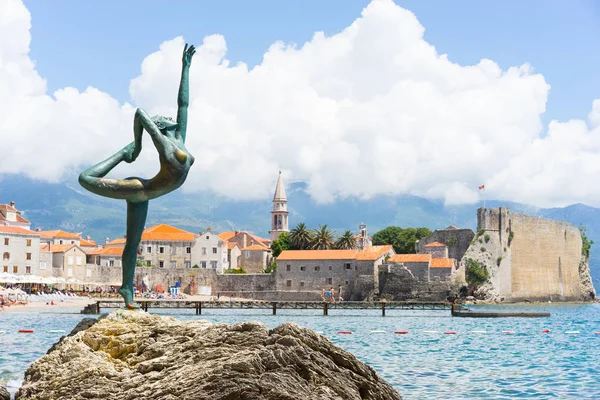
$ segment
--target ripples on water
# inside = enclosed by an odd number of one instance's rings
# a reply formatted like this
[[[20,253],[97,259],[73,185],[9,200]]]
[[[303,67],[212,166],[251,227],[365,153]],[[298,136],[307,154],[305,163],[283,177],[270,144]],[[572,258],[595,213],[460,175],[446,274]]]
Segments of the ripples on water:
[[[353,311],[331,310],[328,317],[319,315],[319,310],[294,311],[281,309],[278,316],[268,315],[269,310],[203,310],[204,315],[196,317],[191,310],[175,311],[179,319],[204,319],[214,322],[232,323],[251,320],[262,322],[271,328],[289,320],[322,333],[335,343],[370,365],[408,400],[427,399],[600,399],[600,336],[593,333],[600,330],[600,304],[589,305],[541,307],[553,313],[550,318],[513,318],[489,319],[451,318],[446,311],[386,311],[387,317],[381,317],[377,311],[369,310]],[[0,336],[0,384],[7,385],[12,393],[20,385],[25,369],[45,352],[63,334],[47,332],[62,329],[69,332],[83,316],[76,314],[33,313],[0,313],[0,329],[8,332]],[[30,328],[37,330],[35,334],[18,334],[17,329]],[[395,335],[393,330],[409,330],[409,335]],[[338,335],[337,330],[351,330],[353,335]],[[150,311],[157,314],[174,315],[164,310]],[[458,335],[443,335],[443,331],[457,331]],[[385,330],[383,334],[370,334],[370,330]],[[516,331],[514,335],[501,334],[506,330]],[[579,331],[581,334],[564,334],[568,331]],[[541,329],[550,329],[551,333],[542,333]],[[473,329],[487,333],[472,333]],[[439,331],[425,334],[424,330]]]

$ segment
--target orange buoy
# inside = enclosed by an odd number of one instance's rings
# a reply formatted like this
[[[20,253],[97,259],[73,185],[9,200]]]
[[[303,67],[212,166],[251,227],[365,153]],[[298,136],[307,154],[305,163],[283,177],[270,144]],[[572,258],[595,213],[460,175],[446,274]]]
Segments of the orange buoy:
[[[550,329],[544,329],[540,332],[545,333],[550,333]]]
[[[594,332],[594,334],[599,335],[600,335],[600,332]]]
[[[32,329],[21,329],[17,332],[22,333],[34,333],[34,330]]]
[[[408,334],[408,331],[404,330],[398,330],[393,333],[397,334]]]
[[[352,334],[352,332],[350,331],[339,331],[336,333],[341,334]]]
[[[451,334],[453,335],[458,333],[455,331],[445,331],[444,334]]]

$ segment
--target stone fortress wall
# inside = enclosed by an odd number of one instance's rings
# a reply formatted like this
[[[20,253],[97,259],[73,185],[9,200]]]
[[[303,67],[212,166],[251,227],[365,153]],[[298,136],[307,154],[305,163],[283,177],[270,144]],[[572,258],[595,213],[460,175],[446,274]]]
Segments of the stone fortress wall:
[[[478,209],[478,232],[462,261],[463,265],[468,257],[484,264],[490,273],[490,283],[483,287],[487,297],[507,301],[521,301],[525,300],[544,301],[571,301],[588,300],[596,294],[584,282],[584,274],[590,275],[586,262],[582,269],[582,239],[578,228],[566,222],[547,219],[511,211],[504,207],[489,209]]]

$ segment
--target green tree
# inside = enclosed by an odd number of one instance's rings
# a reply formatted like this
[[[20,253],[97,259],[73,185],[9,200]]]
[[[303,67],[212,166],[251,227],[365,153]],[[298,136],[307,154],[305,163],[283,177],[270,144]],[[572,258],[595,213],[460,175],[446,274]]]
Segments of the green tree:
[[[316,250],[321,250],[330,249],[335,241],[335,237],[333,231],[327,227],[326,223],[325,225],[320,225],[318,229],[314,231],[312,236],[313,238],[310,244],[310,248]]]
[[[356,239],[355,239],[353,234],[350,230],[346,230],[343,235],[339,237],[335,244],[335,248],[338,249],[347,250],[356,248]]]
[[[394,248],[395,252],[399,254],[412,254],[416,253],[416,244],[417,240],[420,240],[431,235],[431,231],[427,228],[403,228],[396,226],[391,226],[377,232],[373,236],[373,245],[386,245],[391,244]]]
[[[585,256],[586,260],[589,259],[591,247],[595,241],[589,240],[586,233],[586,228],[582,225],[580,225],[579,229],[581,234],[582,242],[582,255]]]
[[[291,243],[295,249],[302,250],[307,249],[312,241],[313,240],[313,236],[312,232],[308,229],[304,223],[299,223],[296,227],[291,230],[290,235],[290,239]]]
[[[291,241],[290,234],[286,232],[282,232],[276,240],[273,241],[271,245],[272,253],[273,257],[278,257],[283,250],[287,250],[292,249],[292,245]]]
[[[264,273],[271,273],[276,271],[277,265],[276,260],[274,257],[273,259],[270,265],[269,265],[264,269]]]
[[[480,285],[486,282],[489,278],[489,273],[484,265],[472,259],[466,259],[466,280],[468,284],[475,287]]]

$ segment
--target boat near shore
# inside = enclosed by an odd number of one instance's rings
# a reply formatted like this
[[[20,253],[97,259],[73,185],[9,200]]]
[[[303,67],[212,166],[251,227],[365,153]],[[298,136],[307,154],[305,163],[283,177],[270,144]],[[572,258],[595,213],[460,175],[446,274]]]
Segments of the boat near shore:
[[[461,304],[453,304],[452,306],[451,313],[453,317],[482,318],[492,318],[515,317],[532,318],[547,317],[551,316],[550,312],[528,311],[511,311],[489,310],[473,310],[468,306]]]

